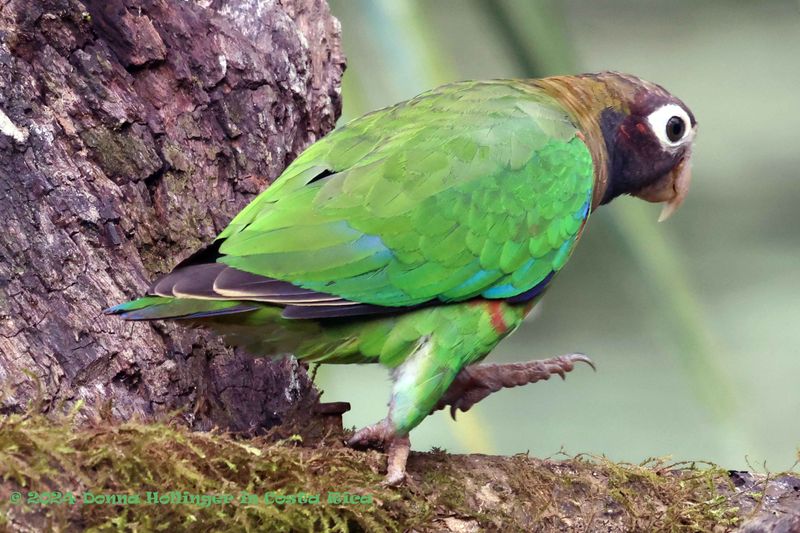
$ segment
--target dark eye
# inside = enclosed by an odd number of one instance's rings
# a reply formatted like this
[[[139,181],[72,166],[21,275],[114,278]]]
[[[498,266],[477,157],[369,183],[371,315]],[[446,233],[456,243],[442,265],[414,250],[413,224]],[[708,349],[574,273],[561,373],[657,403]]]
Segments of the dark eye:
[[[684,120],[677,116],[672,116],[668,121],[666,127],[666,134],[668,138],[671,142],[676,142],[680,140],[683,136],[685,132],[686,128]]]

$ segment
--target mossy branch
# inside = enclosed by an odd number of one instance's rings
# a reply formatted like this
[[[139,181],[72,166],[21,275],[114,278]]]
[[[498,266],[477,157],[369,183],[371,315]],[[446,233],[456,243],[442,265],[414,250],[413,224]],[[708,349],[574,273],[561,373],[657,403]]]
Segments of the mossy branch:
[[[76,428],[73,415],[54,420],[34,413],[8,415],[0,419],[0,525],[19,530],[73,530],[89,528],[99,530],[180,530],[196,523],[213,531],[268,530],[285,531],[392,531],[567,530],[590,531],[760,531],[771,526],[787,531],[800,526],[800,474],[760,475],[727,471],[708,463],[669,463],[656,458],[639,465],[614,463],[602,457],[580,456],[544,461],[524,455],[509,457],[451,455],[439,450],[411,455],[408,482],[400,488],[381,487],[383,456],[377,451],[359,452],[341,446],[343,434],[332,427],[326,437],[314,444],[300,436],[243,438],[216,432],[193,432],[178,424],[129,422],[122,424],[96,422]],[[45,505],[29,501],[33,491],[71,493],[76,501]],[[166,503],[155,503],[156,491]],[[197,503],[184,503],[198,497]]]

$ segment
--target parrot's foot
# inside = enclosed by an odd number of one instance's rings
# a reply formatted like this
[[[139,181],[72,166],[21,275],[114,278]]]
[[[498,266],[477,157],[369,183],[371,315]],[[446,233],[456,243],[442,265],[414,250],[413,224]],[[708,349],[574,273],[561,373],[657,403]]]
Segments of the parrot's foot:
[[[576,362],[585,362],[595,370],[594,363],[584,354],[574,353],[543,360],[537,360],[524,363],[494,364],[482,364],[472,365],[462,369],[441,399],[434,410],[442,409],[449,405],[451,417],[455,418],[457,408],[465,412],[478,402],[492,393],[502,389],[514,387],[549,379],[550,375],[557,374],[563,379],[566,373],[572,371]]]
[[[408,435],[401,437],[395,436],[389,444],[388,449],[387,474],[382,484],[388,486],[397,486],[401,484],[405,478],[407,460],[410,452],[410,440]]]
[[[359,449],[372,448],[385,449],[387,444],[394,436],[394,427],[388,419],[384,419],[379,422],[365,427],[357,431],[347,441],[347,446]]]
[[[406,465],[410,450],[410,440],[408,435],[402,436],[396,435],[394,426],[387,418],[380,422],[360,429],[347,441],[347,445],[354,448],[378,448],[387,451],[388,457],[387,474],[383,484],[387,486],[398,486],[405,478]]]

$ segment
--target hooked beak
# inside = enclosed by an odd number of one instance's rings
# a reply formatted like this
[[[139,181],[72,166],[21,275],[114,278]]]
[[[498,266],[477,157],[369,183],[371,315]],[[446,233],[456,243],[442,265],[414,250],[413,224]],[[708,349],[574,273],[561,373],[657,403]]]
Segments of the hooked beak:
[[[691,180],[691,153],[687,152],[683,159],[668,173],[654,183],[634,195],[649,202],[657,203],[665,202],[658,220],[660,222],[667,220],[678,208],[682,203],[688,192]]]

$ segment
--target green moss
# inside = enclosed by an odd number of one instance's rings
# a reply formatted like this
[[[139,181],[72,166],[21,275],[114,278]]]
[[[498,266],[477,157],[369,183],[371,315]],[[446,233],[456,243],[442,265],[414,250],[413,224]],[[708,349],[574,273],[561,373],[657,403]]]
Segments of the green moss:
[[[603,458],[582,456],[559,461],[542,461],[522,455],[511,457],[461,456],[442,453],[412,454],[409,464],[410,482],[396,490],[380,486],[385,457],[376,451],[360,452],[337,446],[310,446],[293,437],[276,442],[265,437],[245,439],[217,432],[192,432],[182,426],[165,423],[97,423],[76,427],[69,416],[57,420],[28,412],[0,417],[0,476],[4,481],[0,497],[0,524],[47,524],[47,529],[88,528],[95,530],[177,530],[198,522],[204,530],[353,531],[441,528],[441,516],[457,517],[482,529],[599,528],[608,530],[699,531],[732,527],[738,522],[737,510],[728,503],[729,480],[725,472],[713,466],[688,464],[669,465],[655,459],[641,465],[617,464]],[[205,507],[183,504],[149,505],[91,505],[80,502],[83,493],[145,495],[147,491],[184,491],[194,494],[231,494],[233,502]],[[19,491],[25,499],[29,490],[73,492],[78,504],[42,506],[8,503],[11,491]],[[262,496],[269,492],[321,494],[320,504],[265,504]],[[371,496],[372,503],[326,503],[328,490]],[[259,503],[240,502],[242,491],[261,496]]]
[[[381,476],[361,459],[364,454],[344,449],[333,450],[298,448],[294,439],[280,442],[268,442],[263,439],[240,440],[220,433],[191,432],[180,426],[131,422],[119,425],[99,424],[75,429],[68,420],[53,421],[38,415],[9,415],[0,421],[0,475],[10,491],[18,491],[27,499],[28,490],[72,492],[79,500],[75,505],[36,506],[25,503],[10,505],[7,493],[0,504],[0,522],[38,520],[43,516],[53,530],[79,525],[97,530],[161,529],[166,531],[180,529],[194,522],[203,523],[204,529],[219,531],[250,529],[333,531],[394,529],[395,523],[389,512],[392,503],[401,496],[379,486]],[[232,504],[203,507],[192,505],[94,505],[81,503],[81,494],[139,494],[143,500],[147,491],[167,492],[172,490],[200,494],[229,494],[235,496]],[[242,491],[257,495],[273,491],[284,494],[320,493],[324,501],[329,490],[366,494],[364,487],[380,504],[298,504],[292,505],[244,504],[239,501]]]

